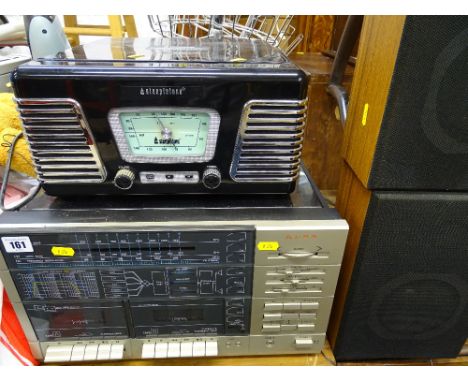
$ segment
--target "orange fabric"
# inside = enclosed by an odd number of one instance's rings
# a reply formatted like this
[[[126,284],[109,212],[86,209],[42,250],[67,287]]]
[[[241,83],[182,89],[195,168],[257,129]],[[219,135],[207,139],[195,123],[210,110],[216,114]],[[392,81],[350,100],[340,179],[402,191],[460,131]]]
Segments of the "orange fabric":
[[[10,345],[20,354],[34,365],[38,365],[39,363],[32,355],[28,342],[25,336],[19,321],[16,316],[15,312],[5,290],[3,290],[3,298],[2,317],[0,325],[0,331],[4,333]]]

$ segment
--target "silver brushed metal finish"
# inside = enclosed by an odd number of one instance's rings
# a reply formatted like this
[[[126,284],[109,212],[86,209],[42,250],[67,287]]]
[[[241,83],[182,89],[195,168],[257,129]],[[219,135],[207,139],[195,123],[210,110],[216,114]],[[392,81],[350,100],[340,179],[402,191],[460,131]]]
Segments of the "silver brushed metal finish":
[[[96,146],[94,138],[80,104],[76,100],[68,98],[35,99],[17,98],[16,100],[24,132],[28,142],[39,180],[45,183],[102,183],[106,178],[107,174]]]
[[[251,100],[244,105],[230,169],[230,176],[236,182],[291,182],[298,177],[300,166],[300,160],[307,110],[307,99],[302,100]]]

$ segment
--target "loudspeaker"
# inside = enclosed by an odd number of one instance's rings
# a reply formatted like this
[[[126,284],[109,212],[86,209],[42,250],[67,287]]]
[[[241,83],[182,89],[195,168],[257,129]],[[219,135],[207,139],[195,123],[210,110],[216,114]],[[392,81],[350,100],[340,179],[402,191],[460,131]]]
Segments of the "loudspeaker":
[[[456,357],[468,336],[468,193],[370,191],[365,188],[349,167],[345,166],[342,175],[337,203],[337,208],[351,226],[328,332],[330,342],[337,361],[357,360]]]
[[[375,190],[447,190],[468,191],[468,16],[365,16],[351,92],[343,156],[366,187]]]

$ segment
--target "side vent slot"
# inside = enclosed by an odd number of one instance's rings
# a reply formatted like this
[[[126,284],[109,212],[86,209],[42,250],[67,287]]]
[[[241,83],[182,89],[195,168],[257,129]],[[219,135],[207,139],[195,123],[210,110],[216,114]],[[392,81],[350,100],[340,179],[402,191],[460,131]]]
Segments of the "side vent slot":
[[[299,175],[300,161],[307,110],[307,99],[304,100],[252,100],[245,105],[242,115],[230,172],[231,178],[237,182],[259,181],[272,182],[291,182]]]
[[[106,177],[106,173],[97,150],[91,131],[80,106],[77,102],[71,99],[16,99],[23,127],[35,165],[39,179],[45,183],[103,182]]]

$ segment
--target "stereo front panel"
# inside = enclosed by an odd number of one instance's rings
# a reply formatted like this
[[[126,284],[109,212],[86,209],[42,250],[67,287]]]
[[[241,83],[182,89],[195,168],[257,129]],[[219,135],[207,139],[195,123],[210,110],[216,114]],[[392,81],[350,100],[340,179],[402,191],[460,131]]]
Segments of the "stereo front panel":
[[[263,354],[286,354],[319,352],[323,346],[327,324],[348,227],[343,220],[330,221],[236,221],[227,226],[212,222],[197,222],[197,227],[188,222],[153,223],[129,224],[126,231],[117,223],[87,225],[86,230],[72,222],[58,227],[15,227],[0,235],[3,260],[1,276],[8,290],[35,356],[48,362],[149,358]]]
[[[45,234],[32,234],[23,237],[10,235],[2,237],[2,241],[0,245],[2,252],[8,254],[5,259],[9,267],[21,269],[44,267],[101,267],[124,266],[143,266],[171,264],[248,264],[252,262],[253,231],[239,231],[231,230],[205,232],[176,231],[136,232],[80,232]]]
[[[246,295],[251,296],[251,267],[204,267],[177,267],[105,269],[42,269],[35,271],[11,271],[12,275],[22,300],[77,299],[106,299],[166,297],[170,298],[179,297]]]

